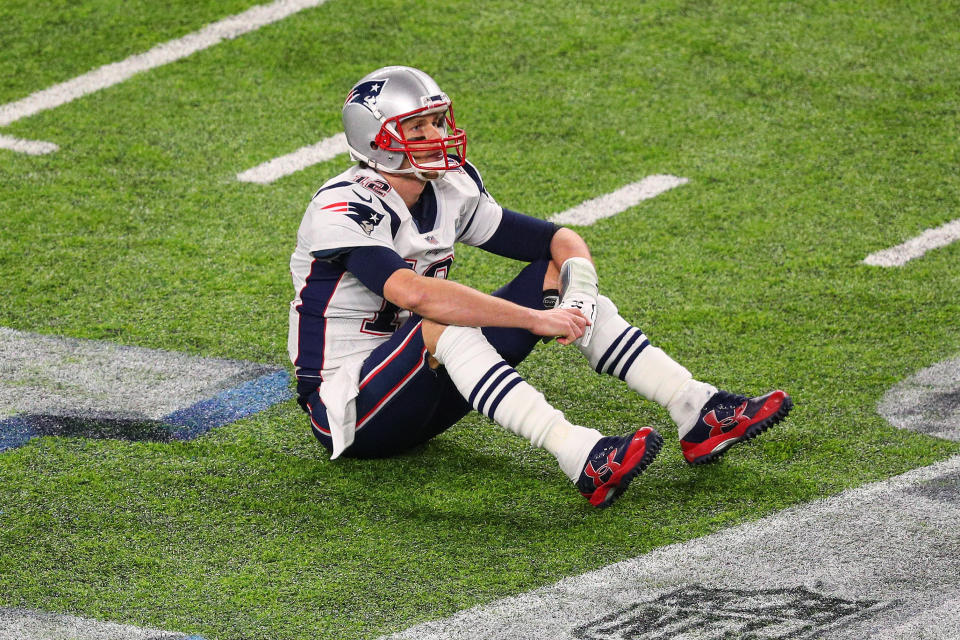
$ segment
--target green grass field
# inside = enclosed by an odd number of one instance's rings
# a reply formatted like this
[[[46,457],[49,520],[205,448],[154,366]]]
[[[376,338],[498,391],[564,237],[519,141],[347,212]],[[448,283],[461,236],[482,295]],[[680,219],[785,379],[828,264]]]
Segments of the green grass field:
[[[797,402],[790,419],[708,468],[687,467],[666,411],[635,396],[614,378],[596,376],[573,349],[543,345],[518,370],[574,421],[613,434],[652,424],[666,436],[665,452],[611,509],[594,511],[545,454],[475,414],[426,446],[394,460],[329,462],[293,400],[183,444],[47,437],[0,454],[0,607],[23,607],[200,634],[207,640],[370,638],[710,532],[957,454],[960,445],[892,428],[875,411],[883,392],[918,370],[960,353],[960,242],[893,269],[865,266],[863,258],[960,216],[960,11],[951,2],[554,2],[330,2],[0,130],[0,135],[56,142],[61,150],[43,157],[0,151],[0,327],[287,366],[288,261],[303,211],[317,186],[346,167],[345,155],[264,186],[239,182],[236,173],[338,133],[342,100],[355,79],[384,64],[409,64],[429,71],[451,96],[488,189],[504,206],[545,217],[658,172],[687,177],[690,183],[580,231],[594,249],[603,287],[629,319],[700,378],[745,394],[783,387]],[[254,6],[252,1],[193,2],[5,0],[0,6],[0,102],[8,103]],[[521,265],[463,247],[450,277],[485,291],[511,278]]]

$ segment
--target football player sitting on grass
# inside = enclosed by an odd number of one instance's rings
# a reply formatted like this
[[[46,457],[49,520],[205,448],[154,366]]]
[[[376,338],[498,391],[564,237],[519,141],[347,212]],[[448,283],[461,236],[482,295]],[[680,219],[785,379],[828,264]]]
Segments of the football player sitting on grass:
[[[757,435],[786,416],[792,405],[788,395],[778,390],[756,398],[727,393],[697,379],[621,316],[613,302],[602,294],[589,249],[577,232],[501,207],[485,189],[478,170],[467,161],[465,131],[456,127],[451,100],[426,73],[409,67],[391,66],[371,72],[349,91],[342,109],[343,127],[355,165],[324,184],[314,196],[302,219],[290,265],[296,295],[291,305],[288,347],[298,380],[299,403],[309,415],[314,435],[332,454],[363,458],[389,456],[422,443],[449,428],[473,409],[555,456],[563,472],[592,504],[602,508],[612,503],[658,454],[663,438],[649,426],[625,435],[606,436],[595,429],[572,424],[514,369],[543,337],[576,347],[597,373],[618,377],[637,393],[664,406],[678,428],[683,453],[691,465],[711,461],[737,443]],[[500,289],[489,295],[446,279],[458,242],[530,264]]]

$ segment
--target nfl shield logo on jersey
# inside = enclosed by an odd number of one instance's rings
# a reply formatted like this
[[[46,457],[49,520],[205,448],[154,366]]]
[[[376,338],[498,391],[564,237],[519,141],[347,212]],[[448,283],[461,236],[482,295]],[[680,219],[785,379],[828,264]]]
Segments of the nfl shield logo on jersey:
[[[362,82],[358,84],[353,88],[345,99],[344,106],[351,103],[356,103],[366,107],[371,111],[375,111],[374,106],[379,95],[387,80],[374,80]]]

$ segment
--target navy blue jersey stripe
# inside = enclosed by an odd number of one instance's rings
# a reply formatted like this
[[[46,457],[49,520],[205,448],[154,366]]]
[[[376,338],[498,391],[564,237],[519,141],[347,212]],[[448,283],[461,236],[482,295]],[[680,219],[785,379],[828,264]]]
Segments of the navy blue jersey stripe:
[[[464,162],[463,167],[462,167],[467,175],[475,182],[481,193],[486,193],[483,182],[477,169],[469,162]]]
[[[314,194],[313,198],[315,198],[322,192],[336,188],[347,186],[352,186],[354,183],[347,181],[341,181],[336,183],[335,183],[328,186],[322,187]]]
[[[337,285],[345,270],[341,265],[333,264],[324,260],[314,259],[312,263],[310,272],[305,281],[305,285],[299,294],[302,302],[301,308],[302,312],[318,315],[323,315]]]
[[[433,184],[428,182],[416,203],[412,206],[409,210],[418,230],[422,234],[434,230],[436,225],[438,208],[436,194]]]
[[[600,359],[595,369],[596,373],[603,373],[606,362],[616,350],[621,341],[632,328],[633,327],[628,327],[616,338]]]
[[[390,226],[391,224],[391,237],[396,238],[401,222],[399,215],[380,198],[380,203],[391,219]]]
[[[311,255],[315,258],[329,262],[334,262],[349,252],[353,248],[347,247],[339,247],[337,248],[311,251]]]
[[[301,303],[296,309],[300,316],[298,330],[298,353],[294,365],[299,368],[322,371],[324,358],[326,321],[324,314],[345,272],[342,267],[320,260],[314,260],[304,286],[300,293]]]
[[[477,210],[479,203],[477,208],[476,206],[469,220],[465,226],[458,234],[458,239],[466,236],[475,218]]]
[[[644,339],[642,343],[636,348],[632,354],[624,364],[618,377],[622,380],[625,380],[626,375],[635,360],[639,355],[650,343],[648,339]]]

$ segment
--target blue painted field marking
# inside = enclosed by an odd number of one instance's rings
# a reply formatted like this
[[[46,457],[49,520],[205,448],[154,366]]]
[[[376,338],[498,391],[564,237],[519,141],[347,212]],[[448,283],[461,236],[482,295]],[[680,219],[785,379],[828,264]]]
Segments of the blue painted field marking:
[[[199,402],[188,408],[171,413],[158,421],[157,427],[168,431],[170,440],[191,440],[204,434],[210,430],[252,415],[293,397],[289,387],[290,375],[285,371],[279,370],[222,392],[213,397]],[[0,452],[22,446],[35,437],[57,434],[49,432],[49,425],[65,419],[84,420],[93,424],[103,419],[93,416],[88,418],[71,416],[37,415],[17,415],[0,421]],[[127,421],[134,425],[142,421],[131,418]]]
[[[215,428],[254,414],[293,397],[288,371],[277,367],[246,361],[196,357],[186,354],[96,341],[35,334],[0,327],[0,452],[18,447],[37,436],[56,435],[155,441],[189,440]]]
[[[37,435],[37,431],[29,419],[17,416],[0,421],[0,452],[21,446]]]
[[[182,428],[172,431],[173,438],[180,440],[190,440],[212,428],[224,425],[264,410],[273,405],[292,398],[292,394],[289,389],[290,375],[285,371],[276,371],[245,383],[237,387],[223,391],[212,398],[198,402],[192,406],[169,414],[161,419],[164,423]]]

